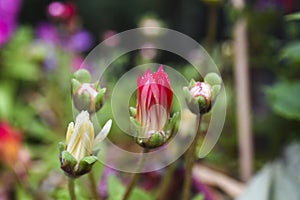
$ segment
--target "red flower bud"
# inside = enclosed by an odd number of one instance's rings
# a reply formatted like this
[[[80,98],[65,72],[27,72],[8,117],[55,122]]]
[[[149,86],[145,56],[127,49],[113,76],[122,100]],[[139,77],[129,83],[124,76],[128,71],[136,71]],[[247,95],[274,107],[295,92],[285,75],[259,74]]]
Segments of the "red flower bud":
[[[138,95],[137,112],[136,119],[140,126],[140,137],[148,138],[154,133],[161,131],[163,131],[165,126],[169,119],[170,115],[170,109],[173,97],[173,93],[168,75],[165,73],[161,65],[157,72],[155,72],[152,75],[148,69],[144,76],[140,76],[137,81],[138,87]]]

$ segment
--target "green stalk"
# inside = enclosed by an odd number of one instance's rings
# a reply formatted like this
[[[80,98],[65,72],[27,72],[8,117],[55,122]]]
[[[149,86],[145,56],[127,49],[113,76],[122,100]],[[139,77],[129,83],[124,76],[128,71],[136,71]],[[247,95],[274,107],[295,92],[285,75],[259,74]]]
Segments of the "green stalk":
[[[167,169],[166,174],[163,179],[162,182],[159,187],[159,192],[156,198],[156,200],[162,200],[167,199],[164,197],[166,197],[168,190],[172,180],[173,180],[174,171],[175,171],[177,165],[176,165],[177,163],[175,162],[170,165],[169,165]]]
[[[136,183],[138,180],[141,173],[135,173],[132,178],[128,186],[122,199],[122,200],[126,200],[129,199],[130,196],[136,184]],[[140,171],[142,168],[144,164],[144,153],[147,153],[148,151],[148,149],[144,148],[142,157],[138,167],[138,170],[136,171]]]
[[[68,178],[68,186],[70,198],[72,200],[76,200],[75,190],[74,179],[72,178]]]
[[[200,137],[200,130],[202,118],[203,117],[199,115],[197,116],[198,126],[198,130],[194,139],[191,145],[188,150],[187,154],[185,156],[185,163],[186,169],[184,182],[183,189],[182,200],[189,200],[190,198],[191,185],[192,177],[192,170],[195,160],[196,151],[197,147]]]
[[[91,193],[93,197],[93,199],[97,200],[101,200],[101,199],[100,195],[98,195],[96,182],[94,176],[93,170],[91,170],[88,174],[88,178],[90,183],[91,189]]]

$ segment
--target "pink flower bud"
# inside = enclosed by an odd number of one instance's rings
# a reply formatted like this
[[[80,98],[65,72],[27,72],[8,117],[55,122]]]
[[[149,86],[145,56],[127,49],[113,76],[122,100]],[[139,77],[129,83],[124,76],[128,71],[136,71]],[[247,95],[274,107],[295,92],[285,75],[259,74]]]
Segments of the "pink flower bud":
[[[138,96],[137,111],[136,120],[140,126],[140,138],[146,138],[151,139],[151,136],[157,133],[164,133],[161,135],[165,136],[164,129],[166,124],[167,124],[170,117],[170,109],[173,97],[173,93],[168,75],[165,73],[161,65],[157,72],[151,74],[149,69],[144,76],[139,77],[137,82],[138,86]]]

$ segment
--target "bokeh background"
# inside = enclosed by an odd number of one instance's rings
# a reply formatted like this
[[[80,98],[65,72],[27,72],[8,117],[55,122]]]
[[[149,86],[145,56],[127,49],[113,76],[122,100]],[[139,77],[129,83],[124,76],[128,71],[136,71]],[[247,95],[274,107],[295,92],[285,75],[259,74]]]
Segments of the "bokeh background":
[[[81,67],[89,69],[89,66],[80,66],[86,54],[104,39],[123,31],[134,28],[152,26],[174,29],[189,36],[204,46],[219,68],[225,85],[227,96],[227,115],[222,135],[211,153],[205,158],[197,161],[193,178],[193,196],[198,199],[300,199],[299,187],[300,179],[300,133],[300,12],[300,2],[296,0],[267,0],[245,1],[243,6],[239,8],[239,1],[205,0],[181,0],[165,1],[129,0],[125,1],[109,0],[40,1],[36,0],[0,0],[0,169],[0,199],[68,199],[65,177],[60,169],[58,154],[58,141],[64,141],[67,124],[73,120],[70,87],[70,80],[74,71]],[[104,84],[113,85],[124,72],[135,66],[149,62],[163,63],[173,67],[184,75],[188,79],[193,78],[201,80],[201,76],[195,77],[193,67],[172,53],[153,50],[135,52],[121,57],[114,63],[115,69],[107,72],[110,81]],[[128,180],[129,174],[117,172],[97,163],[94,170],[101,196],[111,199],[119,199],[112,195],[123,189]],[[160,182],[167,170],[163,169],[159,171],[143,174],[138,186],[136,199],[153,199],[160,190]],[[165,192],[164,199],[179,199],[184,175],[183,160],[179,159],[172,172],[176,178]],[[131,146],[133,140],[114,126],[109,138],[120,146]],[[88,199],[90,194],[85,188],[87,178],[83,177],[78,183],[79,198]],[[111,117],[110,106],[106,106],[97,114],[101,125]],[[244,23],[241,40],[238,33],[240,21]],[[108,48],[112,48],[118,44],[118,40],[106,44]],[[245,62],[239,65],[238,58]]]

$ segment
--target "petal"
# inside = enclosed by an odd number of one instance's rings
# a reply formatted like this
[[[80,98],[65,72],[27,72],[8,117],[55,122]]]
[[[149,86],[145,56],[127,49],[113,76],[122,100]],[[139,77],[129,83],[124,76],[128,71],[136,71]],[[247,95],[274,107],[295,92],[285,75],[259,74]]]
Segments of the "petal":
[[[99,132],[94,141],[94,149],[93,149],[94,151],[98,149],[99,147],[99,145],[101,142],[102,141],[106,138],[111,128],[112,124],[112,120],[110,120],[112,119],[108,120],[100,132]]]
[[[66,144],[68,145],[70,138],[74,131],[74,123],[72,122],[70,122],[67,129],[66,140]]]

